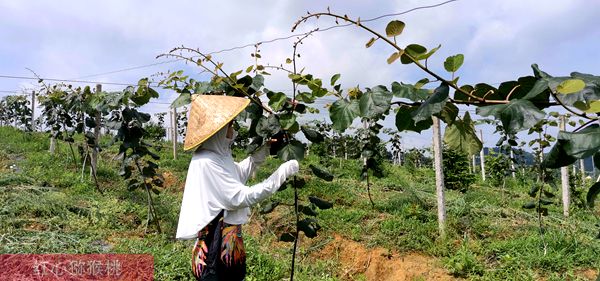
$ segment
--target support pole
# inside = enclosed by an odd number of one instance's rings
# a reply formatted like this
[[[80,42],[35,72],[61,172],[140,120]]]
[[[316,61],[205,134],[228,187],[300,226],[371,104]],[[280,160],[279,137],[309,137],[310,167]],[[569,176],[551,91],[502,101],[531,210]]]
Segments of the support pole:
[[[436,187],[438,214],[438,222],[439,232],[441,237],[445,237],[445,227],[446,215],[445,204],[444,185],[444,181],[442,151],[442,143],[440,125],[440,121],[436,116],[432,117],[433,121],[433,148],[436,182]]]
[[[178,141],[177,132],[177,113],[176,108],[172,108],[171,115],[172,116],[171,121],[171,135],[173,151],[173,159],[177,160],[177,139]]]
[[[480,160],[481,170],[482,180],[485,181],[486,179],[485,166],[485,162],[484,155],[485,157],[484,148],[486,146],[482,145],[482,150],[480,152]],[[483,144],[484,144],[484,142],[482,130],[480,130],[480,136],[482,144]]]
[[[569,189],[569,173],[568,168],[568,166],[561,167],[561,181],[562,193],[563,209],[563,213],[564,217],[568,217],[569,215],[569,206],[570,202]],[[566,124],[565,116],[560,116],[560,121],[559,128],[561,131],[565,131],[565,122]]]
[[[101,123],[100,117],[100,113],[101,112],[97,111],[94,118],[95,122],[95,126],[93,131],[94,137],[94,147],[92,151],[91,158],[91,162],[92,172],[95,179],[97,175],[98,158],[98,156],[99,148],[98,150],[100,131],[101,126],[100,121]],[[97,83],[96,88],[96,95],[100,94],[102,90],[102,85]]]
[[[513,179],[516,178],[515,167],[514,162],[515,164],[514,153],[512,147],[510,149],[510,154],[511,168],[511,172]]]
[[[35,91],[32,91],[31,96],[31,123],[32,131],[35,131]]]
[[[579,163],[580,165],[580,169],[582,183],[583,181],[584,183],[586,176],[585,163],[584,159],[580,159]]]

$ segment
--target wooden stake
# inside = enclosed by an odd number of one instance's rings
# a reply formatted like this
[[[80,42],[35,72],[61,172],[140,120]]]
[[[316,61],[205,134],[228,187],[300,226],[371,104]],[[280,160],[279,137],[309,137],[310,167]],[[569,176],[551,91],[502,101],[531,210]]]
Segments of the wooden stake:
[[[569,206],[570,202],[569,189],[569,173],[568,168],[566,165],[565,167],[561,167],[561,181],[562,193],[563,209],[563,213],[564,217],[568,217],[569,215]],[[560,121],[559,128],[561,131],[565,131],[565,122],[566,124],[565,116],[560,116]]]
[[[510,153],[511,169],[511,173],[513,178],[516,178],[515,169],[514,161],[515,161],[514,157],[514,153],[512,147],[510,149]]]
[[[172,115],[171,122],[171,129],[172,137],[171,135],[172,140],[173,152],[173,159],[177,160],[177,139],[178,141],[177,132],[177,113],[176,108],[172,108],[171,117]]]
[[[445,237],[445,227],[446,215],[445,204],[444,185],[444,181],[442,151],[442,144],[440,128],[440,123],[438,117],[432,117],[433,121],[433,140],[435,172],[436,180],[436,187],[438,214],[438,222],[439,232],[441,237]]]
[[[100,112],[96,112],[95,117],[95,122],[96,124],[93,131],[94,137],[94,147],[92,151],[90,164],[92,168],[91,173],[93,173],[94,179],[97,175],[98,160],[98,156],[99,148],[98,150],[100,131],[101,126],[100,121],[101,123],[100,116]],[[100,94],[102,90],[102,85],[97,83],[96,88],[96,95]]]
[[[31,119],[32,131],[35,131],[35,91],[32,91],[31,96]]]
[[[486,179],[485,166],[485,162],[484,155],[485,157],[484,148],[486,146],[482,145],[482,150],[480,152],[480,160],[481,170],[482,180],[485,181]],[[484,144],[484,142],[482,130],[480,130],[480,136],[482,144],[483,144]]]

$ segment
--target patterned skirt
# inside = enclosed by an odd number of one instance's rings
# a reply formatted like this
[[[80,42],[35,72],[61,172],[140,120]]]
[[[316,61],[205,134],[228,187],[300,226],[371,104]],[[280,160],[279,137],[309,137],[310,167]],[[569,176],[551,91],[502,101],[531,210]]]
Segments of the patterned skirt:
[[[228,280],[235,281],[239,281],[244,279],[246,272],[246,259],[241,230],[241,225],[230,225],[223,222],[223,212],[221,212],[211,223],[198,232],[198,237],[192,251],[192,271],[197,280],[208,281]]]

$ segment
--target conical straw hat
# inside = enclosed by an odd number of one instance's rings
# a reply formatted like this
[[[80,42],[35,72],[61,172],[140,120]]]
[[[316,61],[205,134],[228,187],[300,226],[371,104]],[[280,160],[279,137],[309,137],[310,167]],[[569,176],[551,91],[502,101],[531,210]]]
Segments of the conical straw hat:
[[[188,122],[184,144],[184,150],[189,150],[194,149],[225,126],[246,108],[251,100],[245,98],[217,95],[193,95],[191,110],[189,115]]]

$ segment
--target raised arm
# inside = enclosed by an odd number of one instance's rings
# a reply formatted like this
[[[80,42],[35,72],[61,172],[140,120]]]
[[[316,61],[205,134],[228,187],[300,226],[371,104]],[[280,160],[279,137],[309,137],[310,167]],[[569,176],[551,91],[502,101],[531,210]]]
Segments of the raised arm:
[[[291,160],[284,163],[268,178],[262,182],[252,186],[247,186],[228,175],[226,171],[222,167],[215,163],[208,163],[211,176],[206,179],[207,188],[216,188],[212,192],[220,208],[228,210],[235,210],[253,205],[263,200],[275,192],[285,181],[288,177],[298,172],[299,168],[299,163],[295,160]]]

